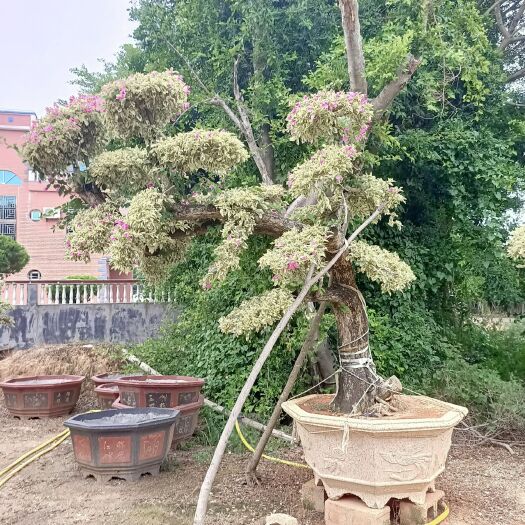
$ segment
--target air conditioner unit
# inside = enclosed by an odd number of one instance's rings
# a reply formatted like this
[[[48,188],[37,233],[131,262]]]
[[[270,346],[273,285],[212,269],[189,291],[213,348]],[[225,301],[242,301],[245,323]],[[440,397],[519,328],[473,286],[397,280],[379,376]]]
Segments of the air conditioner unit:
[[[43,217],[46,219],[59,219],[60,217],[60,208],[47,207],[43,207]]]

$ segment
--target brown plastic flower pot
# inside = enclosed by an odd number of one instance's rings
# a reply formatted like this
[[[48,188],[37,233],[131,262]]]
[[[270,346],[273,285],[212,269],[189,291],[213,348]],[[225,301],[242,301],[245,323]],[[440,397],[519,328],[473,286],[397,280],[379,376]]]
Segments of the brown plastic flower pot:
[[[144,408],[134,408],[127,410],[108,410],[77,415],[67,420],[64,425],[70,429],[75,457],[84,477],[93,476],[99,481],[107,481],[114,477],[132,481],[137,480],[144,474],[158,475],[160,466],[166,457],[171,444],[175,423],[179,415],[178,411],[172,409]]]
[[[180,409],[185,405],[196,404],[199,400],[200,392],[205,380],[193,377],[169,375],[165,376],[147,375],[141,376],[131,376],[123,377],[115,381],[119,386],[120,402],[131,407],[143,407],[176,408]]]
[[[178,445],[191,438],[198,424],[198,420],[199,412],[204,403],[204,396],[201,395],[196,403],[186,405],[182,405],[176,408],[180,413],[180,417],[176,420],[172,443],[172,448],[175,449]],[[116,409],[132,409],[128,405],[121,403],[120,398],[113,402],[112,407]]]
[[[113,373],[111,372],[109,373],[98,374],[91,377],[92,382],[94,383],[96,387],[106,384],[113,383],[117,382],[115,381],[124,377],[130,377],[134,375],[132,374]],[[138,375],[143,375],[141,374],[135,374]]]
[[[117,400],[119,396],[119,388],[117,384],[113,383],[105,383],[95,388],[95,393],[96,391],[99,407],[102,409],[108,409],[112,408],[113,402]]]
[[[57,417],[69,414],[73,411],[79,397],[84,376],[66,375],[51,375],[49,376],[36,376],[11,378],[0,384],[4,394],[5,406],[13,416],[21,418],[34,418]]]

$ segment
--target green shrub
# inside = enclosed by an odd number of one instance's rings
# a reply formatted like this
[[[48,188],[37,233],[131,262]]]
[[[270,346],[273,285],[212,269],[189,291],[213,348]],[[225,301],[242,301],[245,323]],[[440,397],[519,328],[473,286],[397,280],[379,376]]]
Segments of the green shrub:
[[[473,324],[468,324],[456,332],[455,336],[462,349],[462,355],[467,362],[497,371],[503,380],[510,380],[514,378],[525,382],[525,320],[520,320],[515,322],[508,328],[504,330],[491,330],[482,328]]]
[[[174,268],[168,283],[174,302],[182,310],[176,324],[165,327],[160,337],[135,346],[134,353],[161,373],[181,374],[206,378],[205,392],[209,398],[222,405],[229,407],[233,405],[253,365],[271,332],[269,328],[246,339],[222,333],[219,329],[218,319],[227,314],[243,300],[262,292],[270,282],[270,274],[258,267],[257,260],[265,251],[268,241],[261,239],[253,239],[241,259],[241,270],[232,272],[222,285],[205,292],[200,287],[199,282],[206,272],[212,257],[212,251],[219,237],[215,231],[192,243],[186,260]],[[262,371],[249,399],[244,408],[245,413],[256,413],[265,417],[269,415],[288,377],[305,335],[307,324],[304,314],[298,314],[281,337]],[[297,393],[307,388],[308,377],[304,377],[296,386]]]
[[[437,370],[430,392],[437,397],[453,403],[469,407],[469,418],[473,423],[484,425],[483,432],[492,431],[497,435],[502,433],[525,432],[525,386],[516,380],[504,381],[496,371],[477,365],[468,364],[460,359],[451,359],[442,369]]]
[[[64,297],[64,302],[69,303],[71,298],[71,303],[76,303],[77,295],[77,289],[73,286],[69,286],[64,289],[60,286],[62,289],[58,291],[59,285],[49,285],[48,289],[50,298],[54,302],[58,292],[60,300]],[[84,289],[82,285],[80,292],[80,295],[84,302],[89,301],[92,295],[96,296],[98,292],[95,285],[92,290],[89,284],[86,288],[84,298]],[[92,281],[97,281],[97,277],[90,275],[73,275],[65,277],[65,280]]]
[[[449,341],[443,329],[435,320],[432,313],[417,303],[405,302],[392,312],[369,309],[370,329],[371,333],[370,342],[376,365],[379,373],[385,376],[396,375],[406,386],[417,390],[425,387],[437,368],[441,367],[446,360],[454,354],[455,349],[453,343]]]

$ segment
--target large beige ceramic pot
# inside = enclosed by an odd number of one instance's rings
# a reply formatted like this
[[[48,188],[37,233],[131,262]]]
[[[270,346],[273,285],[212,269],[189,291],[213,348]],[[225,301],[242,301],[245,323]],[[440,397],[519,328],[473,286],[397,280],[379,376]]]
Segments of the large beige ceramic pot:
[[[468,412],[466,408],[421,396],[398,396],[398,405],[402,408],[395,415],[376,418],[355,417],[333,414],[328,408],[332,395],[311,395],[285,402],[282,407],[295,421],[307,463],[313,469],[316,481],[321,480],[330,499],[337,499],[346,494],[358,495],[370,508],[383,508],[390,498],[402,499],[409,498],[413,503],[423,504],[428,490],[433,490],[435,479],[443,471],[450,446],[453,428],[463,419]]]

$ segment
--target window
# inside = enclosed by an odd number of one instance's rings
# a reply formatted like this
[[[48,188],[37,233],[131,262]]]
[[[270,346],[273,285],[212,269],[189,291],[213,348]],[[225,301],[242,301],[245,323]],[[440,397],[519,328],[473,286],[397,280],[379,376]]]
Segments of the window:
[[[14,240],[16,239],[16,196],[0,196],[0,235],[4,235],[10,237]]]
[[[28,171],[28,181],[30,182],[34,182],[39,181],[39,178],[36,172],[30,169]]]
[[[37,280],[41,279],[41,272],[37,270],[32,270],[28,272],[28,276],[29,280]]]
[[[42,213],[41,211],[37,209],[34,209],[30,211],[30,217],[32,221],[36,222],[40,221],[42,217]]]
[[[22,180],[12,172],[7,170],[0,170],[0,184],[13,185],[19,186],[22,184]]]
[[[43,215],[46,220],[51,219],[60,219],[61,215],[61,211],[60,207],[53,208],[51,207],[44,207],[43,210]]]

